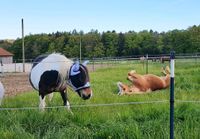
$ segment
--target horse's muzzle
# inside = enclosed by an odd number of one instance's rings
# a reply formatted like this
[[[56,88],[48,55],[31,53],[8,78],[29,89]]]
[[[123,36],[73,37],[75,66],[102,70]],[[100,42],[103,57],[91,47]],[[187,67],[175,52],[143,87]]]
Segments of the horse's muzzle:
[[[79,90],[79,92],[78,92],[80,97],[85,100],[86,100],[92,97],[92,91],[90,87],[87,88]]]

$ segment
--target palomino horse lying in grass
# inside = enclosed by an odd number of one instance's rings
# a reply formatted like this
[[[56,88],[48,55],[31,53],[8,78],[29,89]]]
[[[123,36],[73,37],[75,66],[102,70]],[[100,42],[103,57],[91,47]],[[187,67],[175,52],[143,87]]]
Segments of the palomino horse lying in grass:
[[[165,88],[169,87],[170,83],[170,71],[168,66],[164,69],[163,67],[162,69],[162,73],[166,76],[161,76],[161,77],[151,74],[141,75],[135,72],[137,71],[134,70],[130,71],[127,78],[132,84],[130,85],[126,85],[120,82],[117,83],[119,90],[119,95],[125,95],[138,94],[142,94],[157,90],[165,89]]]

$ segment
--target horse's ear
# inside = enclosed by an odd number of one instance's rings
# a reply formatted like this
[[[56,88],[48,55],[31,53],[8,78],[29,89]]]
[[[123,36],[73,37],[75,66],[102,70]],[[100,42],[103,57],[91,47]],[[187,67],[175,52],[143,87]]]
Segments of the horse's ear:
[[[80,66],[79,61],[76,61],[74,65],[73,63],[73,66],[72,66],[70,75],[74,76],[72,75],[76,75],[81,72],[79,70]]]
[[[79,70],[80,66],[80,65],[79,61],[76,61],[73,67],[73,71],[75,72]]]
[[[89,60],[87,60],[83,62],[82,65],[86,66],[87,64],[88,62],[89,64]]]

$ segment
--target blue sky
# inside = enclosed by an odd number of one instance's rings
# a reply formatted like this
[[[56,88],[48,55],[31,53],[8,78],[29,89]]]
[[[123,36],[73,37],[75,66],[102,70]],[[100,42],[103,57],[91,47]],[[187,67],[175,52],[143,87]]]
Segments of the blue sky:
[[[190,26],[200,24],[200,0],[0,0],[0,39],[15,39],[21,37],[21,19],[24,18],[25,28],[25,35],[31,34],[42,33],[50,33],[58,31],[72,31],[73,29],[82,30],[86,33],[92,29],[96,29],[100,32],[110,30],[115,30],[118,32],[126,32],[130,30],[139,31],[152,29],[159,32],[172,30],[175,29],[186,29]]]

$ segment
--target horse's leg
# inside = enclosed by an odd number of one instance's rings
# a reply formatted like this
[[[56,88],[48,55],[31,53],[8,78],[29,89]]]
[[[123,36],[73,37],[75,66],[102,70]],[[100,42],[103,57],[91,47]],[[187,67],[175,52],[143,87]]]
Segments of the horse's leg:
[[[164,67],[161,68],[161,73],[163,73],[163,75],[167,75],[167,73],[165,71]]]
[[[40,102],[39,107],[40,110],[44,111],[46,103],[45,102],[45,96],[40,94],[39,97]]]
[[[69,103],[66,91],[66,89],[62,90],[64,91],[60,91],[61,96],[63,100],[63,105],[67,107],[67,108],[70,112],[70,113],[74,114],[73,113],[70,108],[70,103]]]
[[[51,101],[53,97],[53,92],[49,94],[48,97],[49,101]]]
[[[67,106],[67,96],[65,92],[66,91],[60,91],[60,94],[63,100],[63,105],[66,106]]]
[[[169,87],[170,83],[170,75],[168,73],[165,77],[161,77],[161,78],[164,82],[164,88],[165,88]]]
[[[135,73],[131,72],[133,73],[129,72],[128,75],[127,79],[131,82],[133,83],[138,80],[141,80],[142,79],[142,75]]]
[[[166,68],[162,67],[161,70],[161,72],[166,76],[168,73],[170,76],[170,70],[169,66],[164,67]]]
[[[167,74],[171,75],[170,74],[170,70],[169,66],[166,66],[165,70]]]

